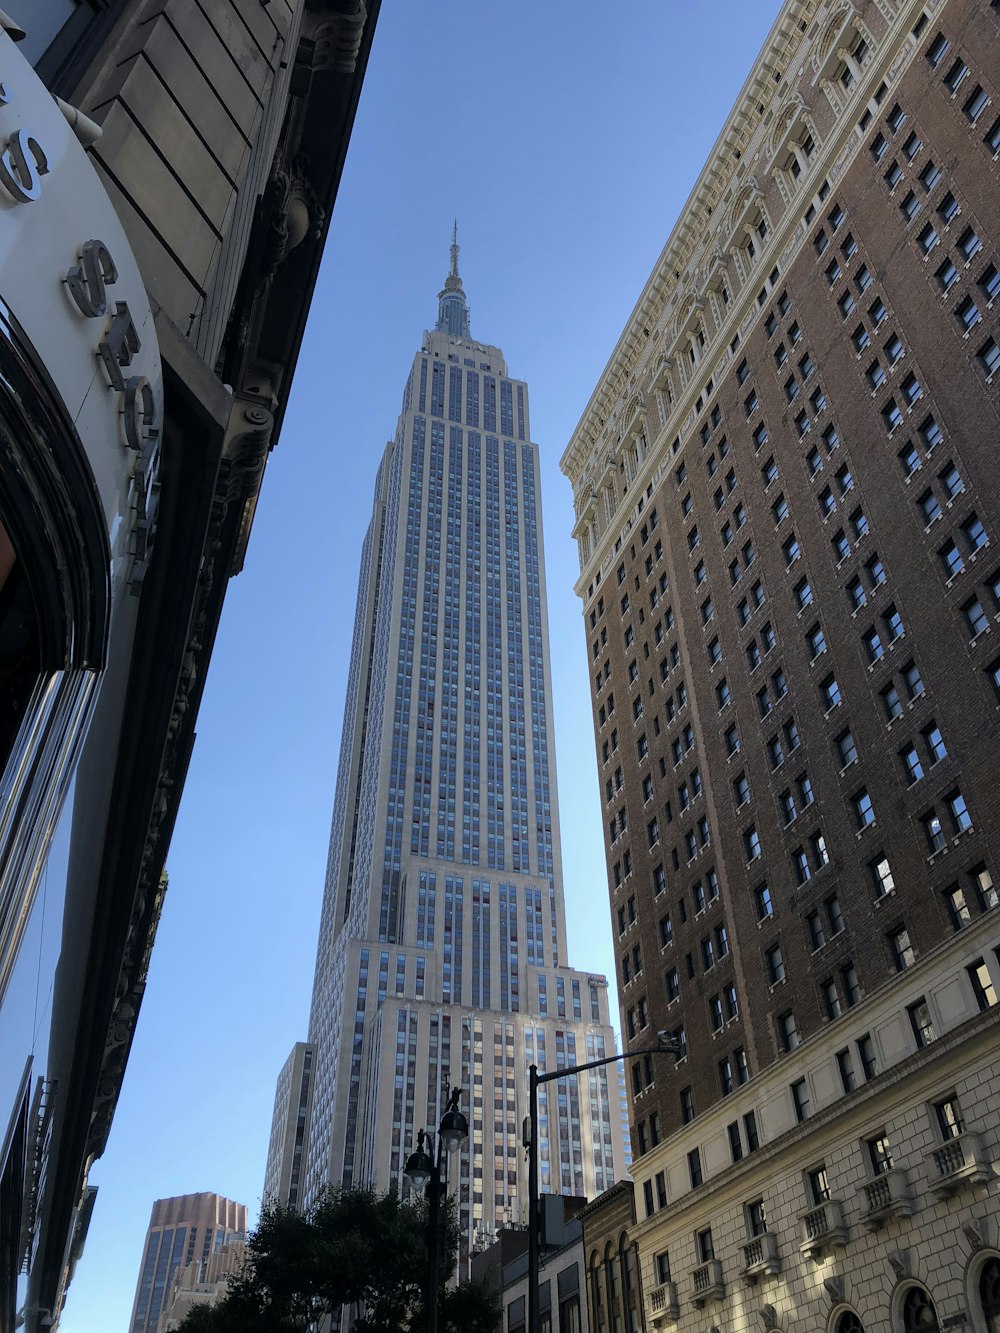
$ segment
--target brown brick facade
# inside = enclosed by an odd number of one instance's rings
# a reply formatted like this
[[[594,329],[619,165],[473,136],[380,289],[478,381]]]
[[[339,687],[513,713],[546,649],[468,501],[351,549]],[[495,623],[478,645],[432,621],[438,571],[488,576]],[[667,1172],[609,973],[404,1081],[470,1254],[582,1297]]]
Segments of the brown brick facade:
[[[1000,114],[1000,16],[994,4],[949,0],[907,40],[903,77],[887,76],[853,128],[817,85],[804,90],[801,147],[809,171],[820,156],[841,166],[794,199],[793,155],[754,171],[756,190],[721,264],[702,263],[681,351],[634,374],[641,427],[630,427],[631,405],[619,402],[618,498],[641,467],[628,461],[630,441],[665,455],[619,543],[583,587],[625,1041],[642,1047],[656,1030],[684,1031],[689,1055],[673,1072],[670,1061],[636,1062],[628,1074],[636,1156],[714,1104],[747,1072],[754,1076],[883,984],[902,965],[996,902],[980,869],[996,880],[998,690],[991,677],[1000,609],[997,446],[1000,323],[997,119]],[[713,366],[700,358],[741,287],[761,293],[671,449],[672,403]],[[866,5],[826,62],[835,88],[854,48],[866,77],[877,59],[885,6]],[[775,272],[753,255],[796,209],[799,220]],[[922,775],[910,781],[905,754],[914,746]],[[933,64],[930,57],[939,32],[949,47]]]

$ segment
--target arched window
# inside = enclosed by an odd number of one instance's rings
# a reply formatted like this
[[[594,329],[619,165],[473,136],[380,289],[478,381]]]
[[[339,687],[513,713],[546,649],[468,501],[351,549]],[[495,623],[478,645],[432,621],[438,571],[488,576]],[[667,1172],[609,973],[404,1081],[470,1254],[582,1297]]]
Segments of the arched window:
[[[839,1316],[835,1328],[835,1333],[865,1333],[864,1326],[858,1315],[853,1311],[846,1311]]]
[[[902,1305],[902,1323],[903,1333],[941,1333],[934,1304],[929,1294],[922,1287],[911,1287],[905,1294]]]
[[[609,1241],[605,1250],[605,1277],[607,1289],[607,1297],[609,1328],[615,1333],[620,1333],[621,1325],[621,1313],[616,1272],[616,1261],[617,1257]]]
[[[602,1333],[606,1326],[606,1319],[603,1299],[601,1265],[598,1253],[595,1251],[592,1256],[590,1273],[591,1283],[592,1307],[595,1318],[595,1328]]]
[[[619,1242],[619,1256],[625,1323],[625,1333],[636,1333],[639,1325],[637,1314],[637,1289],[635,1259],[635,1248],[629,1244],[626,1233],[622,1233]]]
[[[983,1313],[989,1333],[1000,1333],[1000,1259],[993,1255],[984,1265],[979,1278],[978,1291]]]

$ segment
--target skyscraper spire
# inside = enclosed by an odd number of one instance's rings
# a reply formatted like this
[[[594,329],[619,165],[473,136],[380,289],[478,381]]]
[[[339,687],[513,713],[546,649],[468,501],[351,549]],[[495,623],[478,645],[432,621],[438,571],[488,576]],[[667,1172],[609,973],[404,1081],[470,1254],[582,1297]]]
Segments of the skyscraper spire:
[[[450,270],[443,289],[439,294],[439,313],[435,329],[466,339],[471,338],[468,302],[464,292],[458,270],[459,245],[457,239],[457,219],[453,224],[450,252]]]

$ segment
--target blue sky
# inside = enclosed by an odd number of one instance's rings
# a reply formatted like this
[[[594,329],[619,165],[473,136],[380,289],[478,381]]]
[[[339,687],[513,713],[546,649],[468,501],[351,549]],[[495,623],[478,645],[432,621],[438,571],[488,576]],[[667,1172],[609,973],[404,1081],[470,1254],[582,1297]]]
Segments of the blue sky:
[[[168,862],[170,883],[139,1023],[108,1148],[91,1173],[99,1195],[87,1245],[69,1295],[62,1333],[126,1333],[150,1205],[158,1197],[211,1189],[258,1208],[276,1075],[293,1042],[305,1036],[360,552],[378,458],[394,429],[405,377],[447,271],[451,221],[457,215],[474,336],[503,348],[512,374],[529,383],[533,437],[540,444],[562,838],[571,964],[614,973],[585,641],[577,598],[571,493],[557,462],[779,8],[778,0],[507,0],[385,0],[282,437],[268,465],[245,571],[231,583],[198,724],[198,741]]]

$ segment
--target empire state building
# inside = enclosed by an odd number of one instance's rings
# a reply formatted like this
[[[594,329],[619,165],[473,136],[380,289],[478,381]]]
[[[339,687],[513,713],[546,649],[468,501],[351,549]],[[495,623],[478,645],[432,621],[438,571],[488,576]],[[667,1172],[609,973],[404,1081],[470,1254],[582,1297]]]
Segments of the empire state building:
[[[473,339],[454,234],[450,270],[439,296],[436,328],[425,333],[405,381],[401,411],[377,472],[371,519],[364,541],[308,1038],[294,1050],[279,1080],[264,1196],[306,1205],[325,1183],[404,1187],[402,1171],[420,1128],[437,1128],[451,1085],[460,1087],[471,1133],[451,1174],[466,1248],[499,1225],[527,1218],[527,1179],[521,1140],[529,1063],[544,1071],[614,1053],[605,978],[568,967],[554,760],[552,700],[539,485],[539,451],[530,434],[527,385],[510,376],[501,349]],[[613,1068],[553,1082],[540,1091],[539,1163],[541,1191],[593,1197],[626,1173],[619,1087]]]

